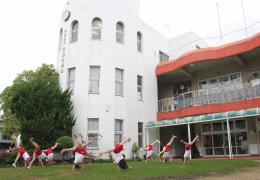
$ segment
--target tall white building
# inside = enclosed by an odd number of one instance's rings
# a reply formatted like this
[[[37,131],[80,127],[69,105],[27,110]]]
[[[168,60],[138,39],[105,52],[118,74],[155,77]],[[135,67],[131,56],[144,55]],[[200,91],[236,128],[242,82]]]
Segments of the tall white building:
[[[76,124],[73,130],[73,134],[81,133],[83,136],[87,136],[95,142],[92,145],[94,150],[105,149],[113,146],[114,140],[119,141],[124,137],[131,137],[132,141],[125,149],[127,150],[126,154],[130,157],[132,144],[136,142],[141,146],[145,146],[148,142],[143,127],[146,122],[156,121],[158,109],[158,97],[157,78],[155,72],[156,67],[160,62],[179,55],[184,51],[196,49],[196,45],[203,47],[208,46],[203,42],[195,42],[184,50],[178,49],[177,54],[174,54],[174,49],[180,41],[180,37],[176,40],[167,38],[146,24],[138,18],[139,14],[139,0],[67,0],[61,22],[59,51],[58,56],[57,70],[59,71],[61,85],[64,89],[69,88],[74,92],[72,98],[74,105],[74,111],[77,118]],[[150,142],[158,138],[159,134],[157,129],[150,129],[148,134]],[[183,40],[188,41],[196,36],[192,32],[184,35]]]

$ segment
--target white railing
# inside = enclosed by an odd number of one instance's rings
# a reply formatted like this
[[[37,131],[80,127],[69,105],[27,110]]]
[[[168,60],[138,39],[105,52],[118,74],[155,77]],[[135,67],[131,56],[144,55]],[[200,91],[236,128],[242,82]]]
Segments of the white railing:
[[[234,87],[234,86],[218,88],[200,90],[187,92],[170,98],[164,99],[158,101],[158,111],[161,112],[165,112],[176,111],[176,110],[188,107],[195,106],[211,104],[215,104],[238,101],[246,99],[253,99],[259,97],[260,97],[260,84],[256,86],[251,86],[251,84],[241,84],[241,86],[239,87]]]

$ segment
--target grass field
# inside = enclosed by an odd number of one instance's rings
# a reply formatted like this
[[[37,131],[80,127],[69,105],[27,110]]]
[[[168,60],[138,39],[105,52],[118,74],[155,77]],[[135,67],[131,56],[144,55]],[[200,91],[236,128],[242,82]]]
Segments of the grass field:
[[[128,164],[133,167],[132,169],[126,170],[122,170],[121,172],[117,172],[113,164],[109,163],[105,163],[101,164],[97,163],[93,164],[85,164],[85,169],[82,171],[71,172],[71,165],[57,165],[41,168],[43,167],[33,167],[31,172],[22,167],[16,168],[4,168],[0,169],[0,179],[2,180],[17,179],[22,180],[31,179],[36,180],[41,179],[46,180],[44,179],[56,180],[60,179],[71,180],[77,179],[96,180],[120,180],[122,179],[127,180],[129,179],[134,180],[165,179],[170,179],[174,177],[192,177],[200,175],[206,175],[209,173],[226,173],[239,168],[252,167],[259,165],[256,161],[243,159],[227,160],[194,160],[189,162],[186,166],[182,165],[182,160],[176,160],[165,164],[157,161],[152,162],[147,165],[143,162],[133,162]]]

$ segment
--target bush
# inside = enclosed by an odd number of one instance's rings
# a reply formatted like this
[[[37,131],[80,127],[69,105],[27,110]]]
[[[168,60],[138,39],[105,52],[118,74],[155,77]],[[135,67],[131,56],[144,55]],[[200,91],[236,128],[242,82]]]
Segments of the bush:
[[[17,151],[17,150],[13,151],[11,153],[7,154],[4,156],[0,157],[0,167],[10,167],[11,165],[14,161],[16,157],[18,152]],[[20,158],[18,162],[18,165],[22,164],[22,162],[23,162],[21,158]]]
[[[65,148],[69,148],[73,147],[73,141],[71,137],[65,136],[61,136],[63,137],[58,138],[56,142],[60,144],[57,148],[57,150],[60,150]]]

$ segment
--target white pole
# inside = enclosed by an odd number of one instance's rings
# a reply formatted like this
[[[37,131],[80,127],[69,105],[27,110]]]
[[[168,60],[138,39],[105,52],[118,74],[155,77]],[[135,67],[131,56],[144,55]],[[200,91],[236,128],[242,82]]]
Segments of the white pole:
[[[188,123],[188,140],[190,144],[191,142],[191,136],[190,127],[190,123]],[[190,155],[190,160],[192,157],[190,153]]]
[[[243,0],[241,0],[241,4],[243,15],[244,25],[246,33],[245,31],[246,34],[246,37],[248,37],[247,26],[245,12],[244,8],[244,4]]]
[[[223,41],[222,32],[220,20],[219,9],[219,4],[218,3],[216,4],[217,8],[218,22],[219,26],[219,30],[220,36],[221,44],[223,44]]]
[[[229,150],[229,156],[231,160],[233,158],[232,153],[232,147],[231,138],[230,131],[229,120],[228,117],[226,121],[227,125],[227,130],[228,136]]]

